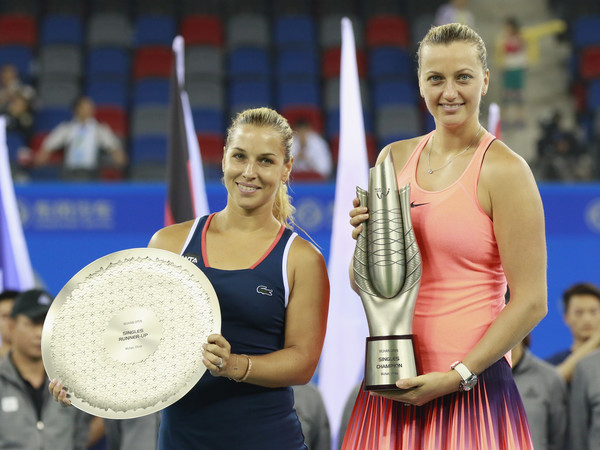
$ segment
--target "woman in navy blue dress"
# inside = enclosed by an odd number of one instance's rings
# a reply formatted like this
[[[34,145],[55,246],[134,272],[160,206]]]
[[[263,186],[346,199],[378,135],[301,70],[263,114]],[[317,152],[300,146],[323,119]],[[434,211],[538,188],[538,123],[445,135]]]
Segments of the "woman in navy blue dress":
[[[325,334],[329,295],[329,285],[324,259],[316,248],[293,231],[293,212],[286,186],[294,161],[291,155],[292,131],[284,118],[269,108],[246,110],[237,117],[228,131],[222,166],[228,197],[225,209],[205,217],[161,229],[153,237],[149,246],[174,251],[196,262],[212,283],[219,299],[222,317],[222,334],[210,335],[205,346],[205,364],[208,370],[196,386],[183,398],[163,411],[159,439],[159,449],[306,449],[299,421],[293,407],[292,385],[307,383],[313,375],[319,359]]]

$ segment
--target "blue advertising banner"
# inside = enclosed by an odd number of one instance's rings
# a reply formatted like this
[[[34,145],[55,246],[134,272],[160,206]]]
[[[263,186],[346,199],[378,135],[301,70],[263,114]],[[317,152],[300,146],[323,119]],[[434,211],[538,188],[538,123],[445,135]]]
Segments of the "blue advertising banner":
[[[92,261],[109,253],[128,248],[145,247],[155,231],[163,226],[166,189],[164,184],[119,183],[115,184],[24,184],[14,186],[34,271],[51,293],[56,294],[73,275]],[[561,293],[571,284],[582,280],[600,284],[597,256],[600,252],[600,184],[585,185],[541,185],[540,189],[544,203],[548,246],[549,314],[534,331],[532,338],[532,350],[543,357],[570,345],[569,332],[562,320]],[[335,184],[298,184],[293,186],[291,193],[296,210],[296,221],[317,245],[328,261]],[[225,207],[226,191],[220,183],[206,185],[211,212]]]

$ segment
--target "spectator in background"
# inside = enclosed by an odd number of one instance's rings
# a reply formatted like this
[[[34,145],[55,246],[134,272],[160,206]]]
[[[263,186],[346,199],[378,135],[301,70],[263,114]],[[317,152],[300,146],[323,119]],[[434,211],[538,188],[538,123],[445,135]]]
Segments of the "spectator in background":
[[[296,124],[294,131],[294,138],[292,148],[292,155],[294,158],[293,174],[306,173],[314,172],[320,175],[324,179],[331,177],[332,167],[332,160],[329,147],[325,139],[318,133],[314,131],[309,121],[304,119],[299,119]]]
[[[10,290],[4,290],[0,295],[0,358],[8,354],[11,344],[9,329],[10,317],[14,301],[19,293],[18,291]]]
[[[19,94],[24,97],[28,104],[28,108],[32,108],[35,97],[35,90],[30,86],[25,84],[20,80],[17,68],[11,64],[6,64],[0,70],[0,113],[6,112],[8,106],[14,95]]]
[[[590,283],[578,283],[567,289],[563,294],[564,320],[572,333],[573,343],[571,347],[561,351],[547,358],[548,362],[556,366],[559,373],[567,383],[571,382],[574,370],[577,363],[600,346],[600,291],[597,286]]]
[[[331,450],[331,435],[329,421],[323,400],[320,392],[317,387],[310,383],[305,385],[296,385],[292,387],[294,392],[294,406],[300,421],[306,444],[309,450]]]
[[[503,71],[502,94],[503,106],[504,126],[511,127],[521,128],[525,125],[523,107],[523,93],[525,81],[525,76],[528,63],[527,48],[525,39],[522,33],[520,24],[515,17],[510,17],[505,20],[503,32],[501,33],[496,46],[496,53],[498,62]]]
[[[533,445],[536,450],[564,450],[567,442],[568,410],[568,396],[565,382],[551,365],[535,356],[529,351],[530,335],[529,335],[512,350],[512,372],[524,405],[531,432]]]
[[[35,289],[23,292],[16,297],[11,313],[10,332],[12,343],[11,351],[0,360],[0,449],[85,449],[89,430],[89,416],[74,408],[64,408],[52,400],[46,387],[49,382],[42,362],[41,341],[43,323],[53,298],[44,291]]]
[[[434,20],[434,25],[442,25],[452,23],[460,23],[468,26],[474,29],[475,23],[475,18],[472,12],[468,8],[468,0],[451,0],[442,5],[437,9]]]
[[[595,450],[600,448],[600,350],[596,350],[584,358],[576,365],[571,385],[570,402],[570,422],[569,437],[571,450]]]
[[[34,115],[26,98],[22,93],[18,92],[13,95],[7,106],[6,115],[6,131],[17,133],[23,138],[23,142],[29,142],[32,135],[34,120]]]
[[[593,166],[590,155],[586,153],[585,149],[580,143],[575,133],[563,127],[563,118],[560,111],[555,111],[549,120],[541,123],[542,136],[537,143],[537,160],[535,165],[540,177],[546,180],[569,181],[582,181],[591,179]]]
[[[46,138],[42,143],[40,151],[34,159],[34,164],[40,166],[47,164],[52,153],[60,149],[65,149],[63,178],[68,179],[96,179],[101,165],[101,151],[106,150],[110,156],[113,165],[121,169],[127,164],[127,157],[119,139],[108,126],[98,123],[95,118],[95,105],[90,97],[80,97],[76,102],[74,108],[74,118],[70,121],[59,124]]]

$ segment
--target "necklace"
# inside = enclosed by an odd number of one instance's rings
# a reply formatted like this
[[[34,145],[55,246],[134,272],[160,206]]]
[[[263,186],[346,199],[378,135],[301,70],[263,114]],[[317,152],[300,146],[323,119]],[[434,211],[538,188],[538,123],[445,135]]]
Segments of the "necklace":
[[[431,167],[430,159],[435,133],[432,135],[431,142],[428,153],[428,167],[429,165],[428,173],[431,174],[444,168],[450,164],[457,158],[461,155],[468,151],[476,140],[480,133],[482,128],[481,124],[478,131],[472,140],[466,148],[462,151],[449,160],[439,168],[433,169]]]

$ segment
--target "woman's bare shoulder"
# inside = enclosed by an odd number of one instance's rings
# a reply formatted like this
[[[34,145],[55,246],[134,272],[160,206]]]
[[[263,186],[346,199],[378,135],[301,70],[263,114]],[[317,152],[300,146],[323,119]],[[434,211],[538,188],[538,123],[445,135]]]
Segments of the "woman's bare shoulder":
[[[400,170],[406,163],[419,142],[423,139],[423,135],[408,139],[392,142],[382,149],[377,159],[377,164],[380,164],[391,151],[395,167]]]
[[[525,159],[510,148],[503,142],[499,140],[494,140],[486,153],[482,167],[481,174],[481,179],[493,181],[498,180],[504,181],[508,178],[521,177],[525,175],[529,176],[531,172],[530,168]]]
[[[175,253],[180,253],[190,231],[194,223],[194,220],[184,222],[168,226],[157,231],[152,237],[147,247],[163,249],[171,251]]]

